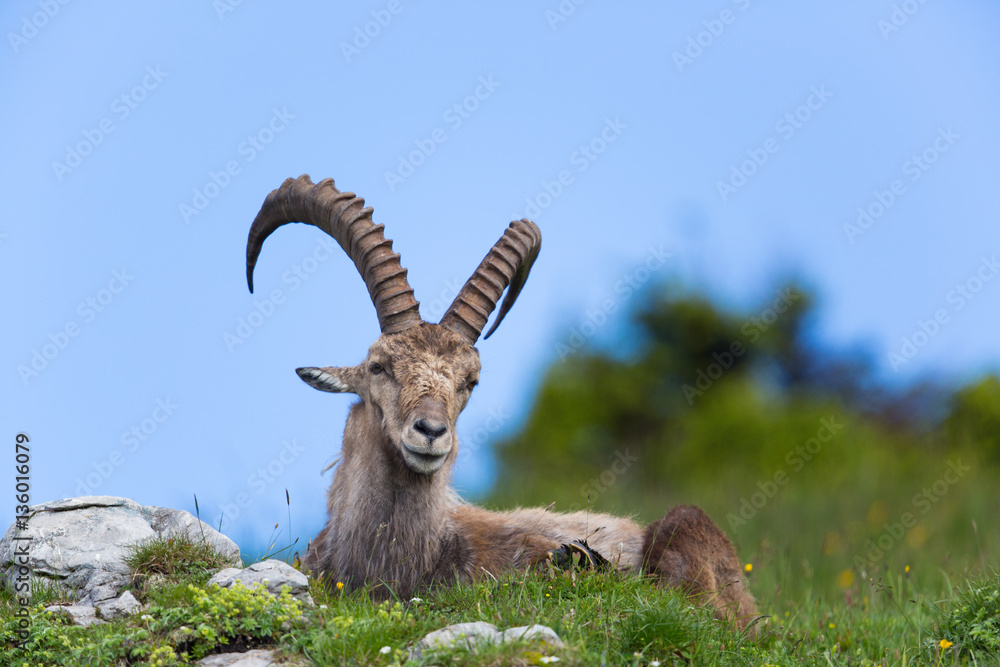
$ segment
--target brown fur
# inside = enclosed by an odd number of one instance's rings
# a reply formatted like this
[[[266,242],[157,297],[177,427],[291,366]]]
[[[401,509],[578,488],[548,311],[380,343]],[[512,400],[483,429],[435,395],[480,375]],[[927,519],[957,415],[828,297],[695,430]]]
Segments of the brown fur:
[[[368,584],[376,595],[389,595],[389,589],[404,598],[425,587],[512,570],[521,570],[547,558],[549,551],[566,542],[587,538],[590,546],[622,571],[648,571],[667,584],[681,586],[694,595],[708,595],[720,614],[745,627],[755,613],[754,603],[744,586],[738,560],[729,539],[698,507],[680,506],[646,529],[625,518],[586,512],[562,514],[536,508],[492,512],[462,502],[447,483],[459,448],[454,427],[480,371],[479,352],[459,335],[444,326],[425,323],[400,333],[383,335],[371,346],[367,359],[355,368],[298,369],[303,379],[319,390],[356,393],[361,399],[350,410],[344,434],[342,456],[328,494],[329,522],[308,548],[303,564],[310,572],[353,589]]]
[[[710,599],[721,615],[745,624],[756,615],[755,603],[744,585],[740,563],[730,541],[717,525],[698,506],[682,505],[673,508],[662,518],[647,527],[643,545],[644,569],[655,573],[668,585],[680,587],[692,596]]]

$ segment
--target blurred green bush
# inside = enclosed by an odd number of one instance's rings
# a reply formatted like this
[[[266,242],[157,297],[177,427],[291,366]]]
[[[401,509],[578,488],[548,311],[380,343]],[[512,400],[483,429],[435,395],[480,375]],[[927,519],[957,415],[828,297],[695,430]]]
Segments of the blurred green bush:
[[[996,563],[1000,545],[1000,379],[990,374],[958,389],[942,381],[923,381],[900,387],[880,382],[872,359],[859,349],[838,350],[818,343],[813,335],[814,299],[796,285],[777,290],[750,314],[727,312],[701,296],[659,288],[649,291],[622,337],[632,351],[624,356],[611,346],[586,346],[566,356],[566,342],[556,343],[563,357],[546,370],[524,427],[497,445],[498,479],[486,502],[495,507],[556,504],[555,511],[580,509],[636,515],[643,522],[656,519],[675,503],[695,503],[704,507],[733,539],[742,558],[753,565],[752,586],[758,596],[791,597],[810,590],[812,595],[850,597],[864,581],[877,581],[888,573],[947,585],[946,574],[966,574]]]

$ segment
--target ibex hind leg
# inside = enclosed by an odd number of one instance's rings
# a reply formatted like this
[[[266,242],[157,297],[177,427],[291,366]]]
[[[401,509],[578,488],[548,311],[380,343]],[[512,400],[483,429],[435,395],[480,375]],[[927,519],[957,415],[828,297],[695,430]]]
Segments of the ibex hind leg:
[[[682,505],[673,508],[661,519],[648,526],[643,547],[643,569],[668,585],[678,587],[705,602],[711,601],[720,617],[735,621],[742,630],[757,616],[754,600],[745,587],[739,560],[728,537],[698,506]]]

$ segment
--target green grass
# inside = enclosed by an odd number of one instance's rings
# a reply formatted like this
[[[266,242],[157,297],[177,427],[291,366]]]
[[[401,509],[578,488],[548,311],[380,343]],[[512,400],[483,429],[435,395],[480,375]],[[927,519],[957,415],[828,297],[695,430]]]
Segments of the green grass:
[[[98,627],[78,628],[34,605],[28,653],[14,648],[17,604],[8,592],[0,596],[0,665],[180,665],[209,653],[262,646],[280,647],[285,653],[323,665],[532,665],[556,656],[563,665],[746,665],[979,665],[1000,663],[1000,574],[982,577],[954,586],[942,575],[917,579],[904,573],[874,581],[853,581],[836,600],[807,591],[793,600],[759,591],[763,562],[750,573],[750,585],[767,617],[758,626],[757,640],[712,617],[709,610],[674,591],[661,589],[638,577],[609,573],[562,572],[546,568],[427,592],[418,600],[371,601],[363,590],[349,593],[312,586],[316,607],[304,608],[291,598],[275,599],[261,590],[241,589],[222,591],[204,586],[210,574],[226,564],[186,540],[143,544],[129,559],[147,607],[140,615]],[[407,648],[427,633],[453,623],[483,621],[505,628],[536,623],[551,626],[567,645],[560,649],[529,643],[425,654],[420,660],[407,662]],[[60,600],[58,589],[41,589],[36,603]]]

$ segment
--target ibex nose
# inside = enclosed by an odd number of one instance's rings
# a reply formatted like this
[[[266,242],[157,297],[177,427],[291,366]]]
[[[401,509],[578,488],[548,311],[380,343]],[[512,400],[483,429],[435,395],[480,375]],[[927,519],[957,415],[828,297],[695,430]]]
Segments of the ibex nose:
[[[425,419],[418,419],[414,425],[414,429],[427,437],[429,442],[431,442],[442,435],[447,431],[447,425],[439,423],[431,422]]]

